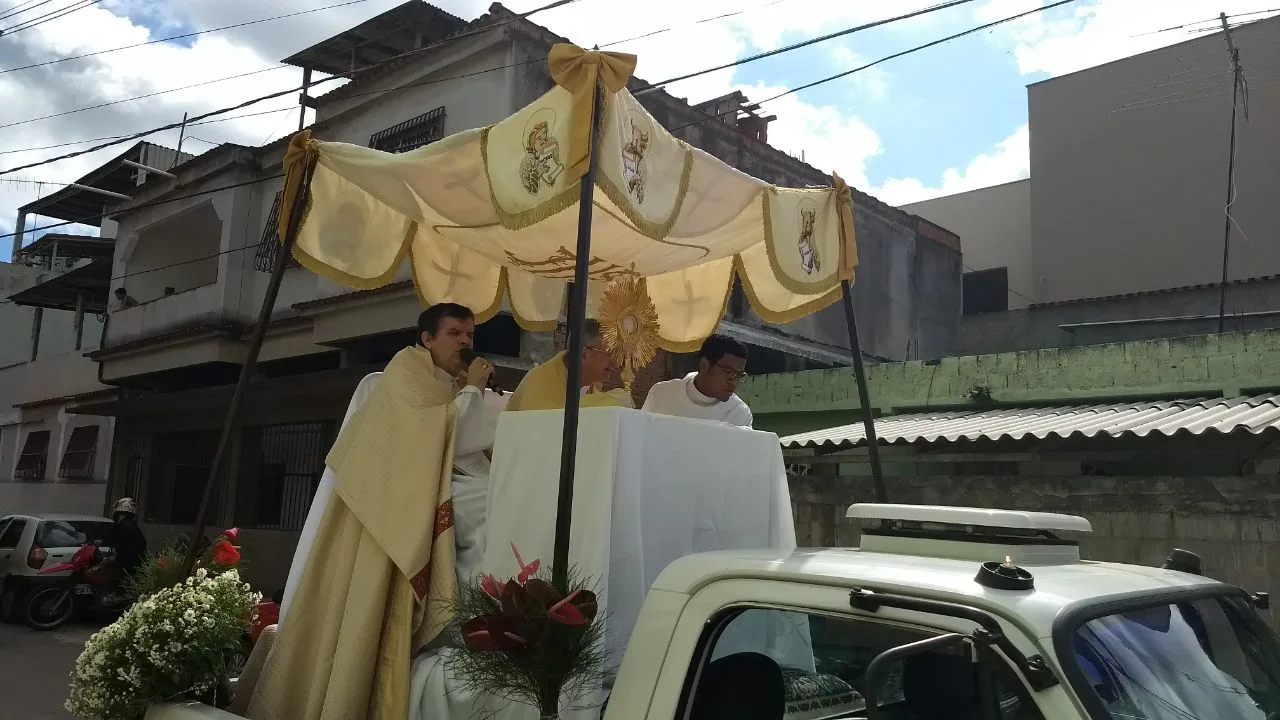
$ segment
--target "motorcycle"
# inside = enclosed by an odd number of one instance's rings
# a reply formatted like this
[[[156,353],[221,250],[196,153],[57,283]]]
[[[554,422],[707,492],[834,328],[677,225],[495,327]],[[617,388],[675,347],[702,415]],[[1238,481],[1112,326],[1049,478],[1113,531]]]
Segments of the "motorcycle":
[[[118,615],[126,609],[130,598],[119,586],[113,549],[100,547],[96,542],[82,546],[69,560],[40,570],[37,576],[47,576],[70,571],[67,576],[56,578],[32,591],[27,602],[25,623],[34,630],[52,630],[61,626],[78,611],[101,615]]]

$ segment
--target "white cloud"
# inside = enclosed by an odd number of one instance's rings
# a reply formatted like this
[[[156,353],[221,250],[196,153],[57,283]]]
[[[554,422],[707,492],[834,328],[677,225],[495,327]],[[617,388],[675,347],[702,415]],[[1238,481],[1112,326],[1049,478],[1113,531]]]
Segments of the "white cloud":
[[[915,178],[891,178],[873,192],[882,200],[893,205],[901,205],[986,187],[1029,177],[1030,171],[1029,140],[1029,128],[1024,124],[1007,138],[1001,141],[992,152],[977,156],[964,169],[950,168],[944,172],[939,183],[935,185],[928,185]]]

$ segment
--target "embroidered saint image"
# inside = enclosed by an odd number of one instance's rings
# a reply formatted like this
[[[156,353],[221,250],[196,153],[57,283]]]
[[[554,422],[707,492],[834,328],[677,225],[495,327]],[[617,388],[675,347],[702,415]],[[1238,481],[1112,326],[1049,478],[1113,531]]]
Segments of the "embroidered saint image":
[[[821,261],[818,251],[814,244],[814,237],[816,218],[816,209],[801,208],[800,212],[801,220],[801,230],[798,240],[798,246],[802,268],[808,276],[821,271]]]
[[[520,177],[522,185],[531,194],[537,194],[543,185],[552,186],[565,168],[560,160],[558,142],[551,134],[549,121],[543,120],[534,124],[527,134],[525,146],[525,156],[520,165]]]
[[[637,203],[643,204],[645,195],[646,175],[644,169],[644,162],[649,140],[649,133],[644,132],[632,119],[631,121],[632,139],[622,148],[623,172],[623,178],[626,184],[628,193],[635,196]]]

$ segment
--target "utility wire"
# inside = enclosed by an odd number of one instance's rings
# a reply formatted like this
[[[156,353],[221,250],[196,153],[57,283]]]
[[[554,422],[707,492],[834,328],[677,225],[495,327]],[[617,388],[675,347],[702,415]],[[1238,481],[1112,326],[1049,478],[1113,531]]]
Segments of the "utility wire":
[[[0,20],[6,19],[41,6],[53,0],[41,0],[33,5],[31,4],[33,0],[26,0],[4,12],[0,13]]]
[[[977,32],[1039,12],[1070,3],[1076,0],[1059,0],[1058,2],[976,27],[964,32],[885,57],[859,68],[841,73],[806,85],[770,99],[775,99],[784,95],[836,79],[900,56],[938,45],[953,39]],[[140,204],[129,209],[137,209],[225,190],[277,179],[284,176],[278,174],[255,180],[248,181],[188,195],[184,195]],[[108,213],[24,230],[24,232],[35,232],[52,228],[95,221],[105,217]],[[668,130],[672,132],[718,117],[708,114],[703,119]],[[11,173],[23,168],[16,168],[0,172],[0,175]],[[13,236],[17,233],[0,234],[0,239]],[[172,125],[162,129],[169,129],[177,125]]]
[[[886,56],[853,69],[832,75],[819,80],[795,87],[754,104],[760,105],[813,87],[827,83],[870,68],[885,62],[941,44],[1037,13],[1068,4],[1077,0],[1060,0],[1040,7],[969,29],[962,32]],[[674,132],[700,123],[713,118],[717,118],[731,113],[735,113],[739,110],[735,108],[669,129],[669,132]]]
[[[26,21],[21,22],[11,27],[0,30],[0,37],[8,37],[18,32],[47,23],[75,12],[84,9],[102,2],[104,0],[85,0],[78,5],[67,6]]]
[[[6,149],[0,150],[0,155],[30,152],[41,150],[53,149],[92,142],[98,142],[106,140],[113,140],[128,137],[127,135],[112,135],[65,142],[42,146]],[[296,110],[296,106],[290,106],[273,110],[261,111],[211,119],[195,123],[187,122],[188,127],[217,123],[258,116],[267,115]]]
[[[290,18],[327,10],[365,3],[370,0],[349,0],[346,2],[243,22],[170,36],[103,50],[0,70],[0,74],[4,74],[117,52],[129,49],[195,37],[207,34]]]
[[[644,89],[651,89],[724,69],[793,50],[856,31],[918,16],[928,12],[934,12],[968,2],[973,0],[952,0],[924,10],[897,16],[868,25],[860,26],[816,39],[799,42],[770,52],[750,57],[728,64],[685,75],[649,85]],[[13,172],[76,157],[162,131],[178,127],[182,123],[176,123],[140,133],[126,136],[86,149],[1,171],[0,176]],[[322,82],[340,78],[351,73],[345,73],[326,78],[311,84],[273,93],[246,101],[237,105],[209,112],[189,119],[196,121],[306,89]],[[352,93],[350,97],[388,93],[419,86],[460,79],[498,70],[541,61],[541,60],[489,68],[448,78],[439,78],[366,93]],[[437,44],[398,55],[355,72],[363,72],[373,67],[396,60],[407,55],[417,53],[466,36],[488,31],[499,25],[479,27],[472,31],[448,38]],[[522,19],[534,13],[572,3],[578,0],[559,0],[548,5],[518,16],[513,19]],[[650,35],[649,34],[614,42],[618,44]],[[3,128],[29,121],[22,121],[0,126]],[[1051,7],[1075,0],[1062,0]]]

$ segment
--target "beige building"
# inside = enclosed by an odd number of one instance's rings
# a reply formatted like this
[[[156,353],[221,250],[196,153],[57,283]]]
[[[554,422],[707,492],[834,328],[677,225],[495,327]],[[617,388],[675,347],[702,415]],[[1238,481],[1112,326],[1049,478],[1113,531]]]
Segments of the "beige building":
[[[1031,85],[1028,89],[1031,180],[911,204],[903,208],[952,229],[964,239],[966,303],[984,311],[1003,309],[976,300],[1005,293],[1010,308],[1219,283],[1222,278],[1227,199],[1233,77],[1225,32],[1217,33]],[[1234,27],[1231,34],[1247,79],[1247,121],[1242,95],[1231,208],[1232,228],[1227,275],[1230,281],[1280,274],[1280,245],[1275,239],[1280,173],[1280,135],[1275,134],[1273,118],[1280,109],[1280,86],[1273,81],[1280,70],[1280,17]]]

